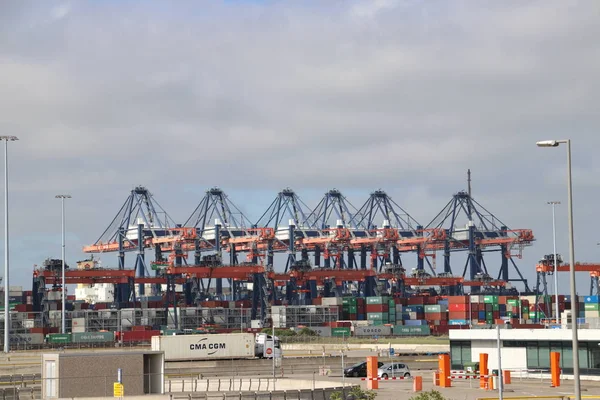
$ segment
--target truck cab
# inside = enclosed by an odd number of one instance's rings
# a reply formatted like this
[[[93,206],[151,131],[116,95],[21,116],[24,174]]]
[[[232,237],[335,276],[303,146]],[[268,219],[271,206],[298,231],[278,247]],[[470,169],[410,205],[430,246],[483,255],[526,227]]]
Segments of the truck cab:
[[[281,348],[280,341],[278,337],[270,335],[263,333],[257,333],[255,339],[255,355],[260,358],[274,358],[272,357],[281,358],[282,354]]]

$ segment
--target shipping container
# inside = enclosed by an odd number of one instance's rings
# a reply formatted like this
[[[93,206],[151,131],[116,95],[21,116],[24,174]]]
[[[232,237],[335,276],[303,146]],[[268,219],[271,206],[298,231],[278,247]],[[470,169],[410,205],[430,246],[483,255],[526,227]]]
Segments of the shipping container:
[[[48,343],[59,344],[66,344],[71,343],[71,334],[49,334],[47,338],[48,338]]]
[[[393,329],[393,334],[399,336],[426,336],[430,335],[430,329],[428,325],[416,326],[400,326],[396,325]]]
[[[325,337],[330,337],[331,335],[331,327],[327,326],[313,326],[309,327],[309,329],[315,332],[318,336]]]
[[[375,296],[371,297],[367,297],[366,300],[366,304],[388,304],[389,298],[390,297],[384,296]]]
[[[221,359],[230,359],[255,358],[255,335],[251,333],[233,333],[232,334],[202,335],[153,336],[152,340],[152,351],[164,351],[165,361],[196,360]]]
[[[354,329],[354,336],[390,336],[392,329],[390,326],[356,326]]]
[[[114,332],[85,332],[81,333],[72,333],[72,343],[93,343],[110,342],[114,342]]]
[[[40,333],[19,334],[15,334],[11,333],[9,337],[10,343],[12,345],[21,345],[25,344],[32,345],[40,345],[44,343],[44,334]]]

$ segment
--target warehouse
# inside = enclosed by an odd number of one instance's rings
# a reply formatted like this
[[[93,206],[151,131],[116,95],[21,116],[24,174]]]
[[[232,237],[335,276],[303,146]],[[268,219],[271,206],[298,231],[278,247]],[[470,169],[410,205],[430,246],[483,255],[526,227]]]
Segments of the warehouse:
[[[572,348],[571,343],[572,331],[567,329],[500,329],[502,368],[515,371],[548,370],[550,366],[550,352],[560,352],[561,369],[566,374],[572,374]],[[495,369],[497,365],[497,331],[493,329],[474,329],[470,330],[450,330],[451,361],[453,369],[462,369],[470,362],[479,362],[479,353],[487,353],[489,357],[489,369]],[[580,370],[581,375],[600,375],[600,329],[580,329],[578,333],[579,339],[579,348]]]

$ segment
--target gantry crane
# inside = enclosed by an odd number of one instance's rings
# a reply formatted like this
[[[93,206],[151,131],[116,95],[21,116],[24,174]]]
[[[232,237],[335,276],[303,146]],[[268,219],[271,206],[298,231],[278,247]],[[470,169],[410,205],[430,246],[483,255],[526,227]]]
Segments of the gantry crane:
[[[536,292],[536,307],[538,303],[540,296],[543,296],[546,310],[550,309],[551,305],[549,301],[549,295],[547,281],[547,275],[553,276],[554,272],[554,254],[550,254],[543,257],[536,266],[536,274],[537,276],[535,294]],[[590,296],[595,294],[600,295],[598,284],[598,278],[600,275],[600,264],[594,263],[575,263],[575,272],[587,272],[590,276]],[[556,254],[557,272],[570,272],[570,264],[564,264],[561,254]]]

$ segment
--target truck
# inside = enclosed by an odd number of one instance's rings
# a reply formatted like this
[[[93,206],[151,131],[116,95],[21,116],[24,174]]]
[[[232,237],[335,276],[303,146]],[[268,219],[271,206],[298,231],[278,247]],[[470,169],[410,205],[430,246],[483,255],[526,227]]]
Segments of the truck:
[[[227,359],[280,358],[282,354],[279,338],[263,333],[230,333],[224,334],[182,335],[160,336],[153,336],[151,340],[152,351],[164,351],[165,361],[185,361]]]

